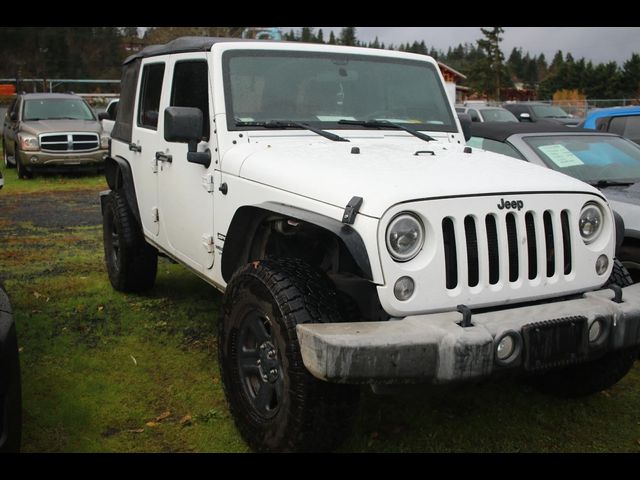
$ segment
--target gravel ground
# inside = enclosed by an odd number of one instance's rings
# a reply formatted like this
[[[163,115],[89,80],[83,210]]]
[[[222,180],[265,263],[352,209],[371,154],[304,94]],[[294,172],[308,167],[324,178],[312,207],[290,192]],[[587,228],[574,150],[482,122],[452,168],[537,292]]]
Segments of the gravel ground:
[[[11,225],[10,230],[25,228],[25,224],[30,224],[36,228],[44,228],[50,230],[63,230],[70,227],[87,226],[96,226],[101,224],[101,218],[99,191],[92,190],[82,190],[24,194],[18,196],[4,195],[0,193],[0,220],[9,220]],[[0,235],[9,233],[4,231]],[[13,231],[14,234],[19,232]]]

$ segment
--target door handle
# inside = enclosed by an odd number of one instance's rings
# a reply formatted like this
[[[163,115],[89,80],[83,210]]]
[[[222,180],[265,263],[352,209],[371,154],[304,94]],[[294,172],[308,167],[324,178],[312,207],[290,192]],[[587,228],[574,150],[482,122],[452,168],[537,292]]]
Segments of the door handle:
[[[130,143],[129,146],[129,150],[132,151],[140,153],[142,151],[142,147],[139,145],[134,143]]]
[[[172,155],[159,151],[160,152],[156,152],[155,156],[156,160],[169,163],[172,163]]]

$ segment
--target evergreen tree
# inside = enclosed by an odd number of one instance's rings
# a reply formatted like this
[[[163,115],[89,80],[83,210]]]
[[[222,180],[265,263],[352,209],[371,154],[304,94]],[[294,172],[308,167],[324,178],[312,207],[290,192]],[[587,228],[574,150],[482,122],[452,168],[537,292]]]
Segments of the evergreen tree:
[[[333,30],[330,33],[329,39],[328,43],[332,45],[335,45],[337,43],[336,40]]]
[[[356,33],[356,27],[344,27],[340,33],[339,44],[349,46],[357,46],[358,44]]]

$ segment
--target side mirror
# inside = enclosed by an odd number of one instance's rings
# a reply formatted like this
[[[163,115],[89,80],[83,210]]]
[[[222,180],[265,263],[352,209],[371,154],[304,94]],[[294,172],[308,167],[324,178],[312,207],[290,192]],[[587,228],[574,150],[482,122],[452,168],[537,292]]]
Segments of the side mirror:
[[[197,108],[187,107],[166,107],[164,114],[164,137],[167,142],[188,143],[187,161],[209,167],[211,160],[210,152],[197,152],[197,145],[203,136],[203,114],[201,110]]]
[[[14,111],[12,111],[9,116],[10,120],[14,122],[17,121],[17,113]]]
[[[108,112],[102,112],[98,113],[98,118],[100,121],[105,120],[111,120],[111,118]]]
[[[519,115],[519,119],[521,120],[532,121],[531,116],[529,113],[520,113]]]
[[[468,114],[460,113],[459,112],[458,116],[465,141],[471,140],[471,125],[472,121],[470,116]]]

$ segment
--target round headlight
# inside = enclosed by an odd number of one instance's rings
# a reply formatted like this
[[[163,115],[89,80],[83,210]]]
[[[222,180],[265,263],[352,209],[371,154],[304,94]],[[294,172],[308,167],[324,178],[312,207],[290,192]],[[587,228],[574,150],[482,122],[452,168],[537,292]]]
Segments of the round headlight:
[[[404,262],[410,260],[416,256],[423,246],[425,234],[423,225],[417,217],[412,214],[406,213],[402,213],[394,217],[387,228],[386,237],[386,244],[389,252],[396,261]]]
[[[591,202],[585,204],[581,211],[579,221],[579,230],[583,240],[587,244],[592,243],[599,235],[601,233],[604,221],[602,209],[595,203]]]

